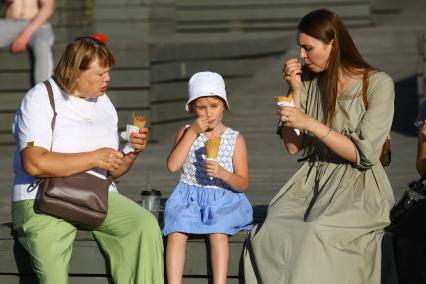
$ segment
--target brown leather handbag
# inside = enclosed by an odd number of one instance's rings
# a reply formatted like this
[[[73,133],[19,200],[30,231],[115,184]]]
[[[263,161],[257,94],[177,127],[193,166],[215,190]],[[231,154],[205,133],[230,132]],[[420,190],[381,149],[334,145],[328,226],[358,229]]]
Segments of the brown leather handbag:
[[[108,207],[108,188],[111,182],[85,172],[66,177],[56,177],[46,178],[41,182],[40,187],[41,193],[37,203],[37,208],[39,211],[53,216],[62,218],[72,222],[92,227],[98,227],[104,220],[106,216]]]
[[[104,179],[88,173],[84,172],[70,176],[64,177],[58,177],[42,178],[38,180],[39,188],[41,193],[37,202],[37,208],[40,212],[64,219],[68,221],[91,227],[97,227],[103,222],[106,217],[108,206],[108,189],[113,180],[110,178]],[[55,105],[52,88],[49,81],[45,81],[44,83],[48,91],[50,103],[54,113],[51,124],[52,134],[54,130],[57,114],[55,109]]]
[[[382,149],[380,157],[380,161],[383,166],[388,166],[391,162],[391,140],[390,133],[389,133],[382,147]],[[368,71],[365,71],[363,75],[363,88],[362,93],[364,105],[367,110],[368,108],[368,99],[367,95],[368,81]]]

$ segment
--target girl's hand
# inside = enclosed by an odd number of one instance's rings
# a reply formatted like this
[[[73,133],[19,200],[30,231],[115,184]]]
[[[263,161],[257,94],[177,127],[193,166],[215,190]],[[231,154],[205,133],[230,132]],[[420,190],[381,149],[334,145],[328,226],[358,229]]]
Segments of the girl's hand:
[[[225,171],[225,169],[218,164],[217,161],[213,160],[206,160],[205,165],[208,176],[222,179],[223,180],[224,180],[223,176]]]
[[[206,131],[208,128],[208,118],[205,116],[201,116],[196,119],[195,119],[190,128],[193,131],[198,135],[199,134]]]
[[[118,168],[122,165],[123,159],[123,153],[115,150],[111,148],[100,148],[94,151],[93,150],[94,158],[94,168],[98,168],[103,169],[110,171]]]
[[[310,122],[311,117],[303,112],[299,109],[294,107],[279,107],[278,113],[279,119],[283,122],[284,126],[301,129],[308,129],[309,125],[310,125],[309,120]]]
[[[290,88],[293,93],[299,94],[302,89],[301,75],[302,73],[302,67],[301,65],[296,58],[291,58],[284,64],[283,71],[284,80],[286,81]]]
[[[137,154],[145,150],[147,143],[149,135],[149,130],[146,128],[141,128],[143,129],[139,129],[139,133],[134,132],[132,133],[131,134],[130,141],[134,149],[133,153]]]

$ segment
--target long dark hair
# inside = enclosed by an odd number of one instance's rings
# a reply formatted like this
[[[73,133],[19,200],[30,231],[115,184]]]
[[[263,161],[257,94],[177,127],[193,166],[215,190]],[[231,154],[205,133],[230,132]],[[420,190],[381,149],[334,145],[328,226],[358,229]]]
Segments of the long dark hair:
[[[356,47],[346,27],[340,17],[333,12],[326,9],[319,9],[311,12],[302,18],[298,26],[299,31],[317,39],[326,44],[330,44],[333,40],[331,51],[326,69],[318,75],[319,86],[323,100],[323,109],[327,124],[331,127],[333,122],[337,98],[338,88],[338,79],[339,69],[346,73],[354,75],[360,75],[366,70],[375,70],[365,61]]]

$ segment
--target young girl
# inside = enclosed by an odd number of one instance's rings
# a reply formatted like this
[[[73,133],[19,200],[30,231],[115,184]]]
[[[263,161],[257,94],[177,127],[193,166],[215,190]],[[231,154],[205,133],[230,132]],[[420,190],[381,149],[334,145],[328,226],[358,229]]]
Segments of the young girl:
[[[195,114],[195,119],[191,125],[179,130],[174,147],[168,157],[167,164],[169,171],[175,172],[183,168],[179,183],[166,203],[163,234],[168,236],[166,254],[167,276],[170,284],[181,283],[185,258],[185,245],[190,234],[208,234],[211,248],[211,259],[214,283],[226,283],[229,250],[228,243],[228,235],[232,235],[242,230],[249,230],[252,226],[252,208],[244,193],[248,187],[248,168],[246,143],[242,135],[223,124],[222,119],[225,110],[229,109],[226,93],[224,80],[219,74],[211,72],[200,72],[193,75],[189,81],[189,90],[186,110]],[[217,160],[205,159],[206,151],[204,142],[213,137],[221,137]]]

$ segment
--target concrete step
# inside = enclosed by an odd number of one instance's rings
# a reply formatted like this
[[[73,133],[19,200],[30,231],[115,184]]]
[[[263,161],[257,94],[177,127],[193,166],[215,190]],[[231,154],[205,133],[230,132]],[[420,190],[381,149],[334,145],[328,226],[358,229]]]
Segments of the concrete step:
[[[177,30],[180,32],[202,32],[247,31],[293,30],[297,27],[297,24],[301,18],[310,11],[319,8],[328,8],[338,13],[348,26],[368,26],[372,24],[371,15],[371,3],[367,1],[343,0],[344,1],[312,0],[297,1],[293,0],[277,1],[278,0],[257,1],[251,0],[229,1],[221,0],[215,1],[179,0],[177,6]]]
[[[87,231],[78,231],[73,246],[73,250],[69,270],[71,283],[87,283],[88,280],[94,278],[95,283],[108,283],[103,281],[111,277],[108,263],[99,246],[91,233]],[[34,277],[28,254],[15,239],[9,224],[0,225],[0,283],[20,283],[18,275],[24,275],[25,283],[33,283]],[[212,273],[211,268],[206,264],[210,263],[209,244],[207,237],[202,235],[193,235],[188,241],[186,248],[186,258],[184,272],[185,278],[198,277],[203,281],[212,277]],[[228,275],[231,282],[233,278],[242,278],[241,256],[247,232],[243,231],[229,238],[230,254],[229,258]],[[258,220],[263,220],[265,212],[264,208],[260,208]],[[164,238],[165,246],[167,245],[166,238]],[[82,281],[87,282],[77,282],[77,280]],[[193,282],[196,283],[205,283],[203,282]]]

